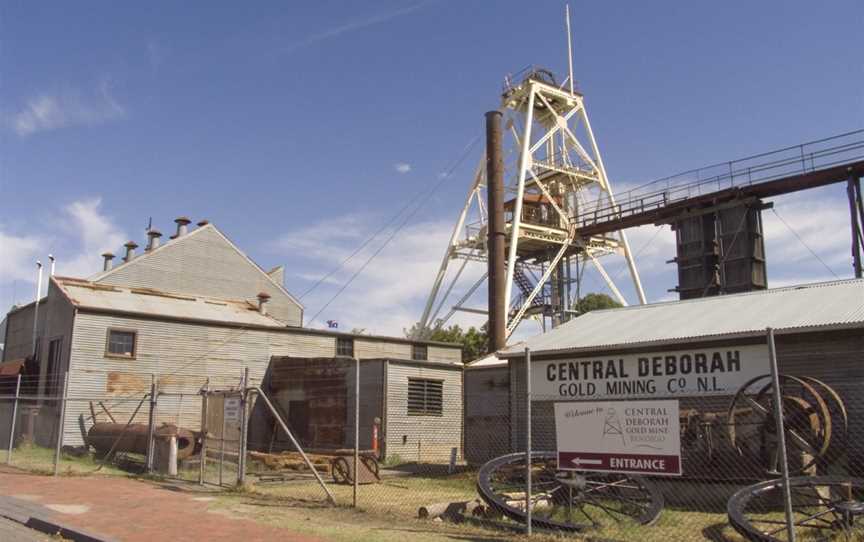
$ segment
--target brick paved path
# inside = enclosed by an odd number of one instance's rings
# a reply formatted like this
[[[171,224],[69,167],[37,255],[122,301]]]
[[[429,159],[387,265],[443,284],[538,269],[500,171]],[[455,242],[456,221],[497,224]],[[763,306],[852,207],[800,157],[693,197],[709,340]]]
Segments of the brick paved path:
[[[116,477],[52,477],[35,475],[0,466],[0,495],[14,498],[38,505],[58,523],[110,539],[126,542],[155,542],[160,540],[183,541],[232,541],[253,542],[277,540],[281,542],[313,542],[319,539],[260,524],[251,520],[235,518],[208,511],[209,498],[206,493],[171,490],[151,483]]]

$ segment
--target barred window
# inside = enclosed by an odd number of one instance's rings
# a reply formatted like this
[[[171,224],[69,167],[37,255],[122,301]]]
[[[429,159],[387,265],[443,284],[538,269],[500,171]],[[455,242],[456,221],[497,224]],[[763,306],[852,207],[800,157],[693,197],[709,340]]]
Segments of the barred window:
[[[426,345],[412,345],[412,360],[423,361],[428,361],[428,351]]]
[[[136,350],[137,335],[135,331],[129,330],[108,329],[108,334],[106,348],[106,356],[135,358]]]
[[[443,381],[437,380],[413,378],[408,378],[408,415],[429,416],[441,416],[443,404]]]
[[[337,337],[336,352],[337,356],[343,356],[354,357],[354,342],[352,338]]]

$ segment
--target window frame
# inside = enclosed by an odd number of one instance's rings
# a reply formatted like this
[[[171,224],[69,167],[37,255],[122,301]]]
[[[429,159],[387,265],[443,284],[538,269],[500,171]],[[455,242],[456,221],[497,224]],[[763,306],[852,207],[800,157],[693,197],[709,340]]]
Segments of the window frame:
[[[355,346],[354,337],[336,337],[336,343],[335,348],[337,357],[345,357],[354,358]],[[340,352],[340,347],[347,343],[350,344],[350,353],[346,353]]]
[[[411,344],[411,359],[414,361],[428,361],[428,345],[422,344]],[[418,355],[422,351],[422,357]]]
[[[445,382],[443,379],[439,379],[420,377],[408,377],[406,408],[406,412],[408,416],[443,417],[444,409],[444,386]],[[412,411],[411,400],[412,381],[419,382],[423,382],[423,407],[422,412]],[[429,407],[429,383],[438,384],[437,388],[440,393],[437,410],[431,410]]]
[[[137,329],[109,327],[106,331],[106,337],[104,357],[115,359],[133,360],[137,359],[138,347],[138,334]],[[131,355],[110,352],[111,335],[113,332],[124,333],[132,333],[132,351]]]

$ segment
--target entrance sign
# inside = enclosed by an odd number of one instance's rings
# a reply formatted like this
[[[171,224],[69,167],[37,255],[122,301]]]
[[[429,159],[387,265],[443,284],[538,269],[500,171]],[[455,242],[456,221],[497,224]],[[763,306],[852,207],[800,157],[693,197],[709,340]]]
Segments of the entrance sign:
[[[585,403],[563,402],[555,403],[558,464],[559,470],[572,470],[677,476],[681,476],[679,409],[678,400],[652,400],[644,401],[590,402]]]
[[[606,356],[601,358],[559,359],[532,362],[532,395],[535,400],[642,398],[652,398],[721,395],[731,395],[742,385],[754,377],[770,373],[767,345],[738,346]]]

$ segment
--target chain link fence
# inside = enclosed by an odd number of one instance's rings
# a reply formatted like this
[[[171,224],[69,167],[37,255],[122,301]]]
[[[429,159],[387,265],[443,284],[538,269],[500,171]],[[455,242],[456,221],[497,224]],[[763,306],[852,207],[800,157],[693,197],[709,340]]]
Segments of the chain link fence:
[[[577,412],[599,408],[597,401],[565,401],[531,391],[523,360],[481,370],[382,360],[290,358],[274,363],[260,384],[240,375],[236,378],[140,376],[138,384],[113,393],[70,390],[62,376],[0,378],[0,442],[7,464],[42,474],[150,474],[213,487],[242,487],[245,500],[283,507],[350,506],[393,521],[434,521],[438,530],[454,524],[499,538],[530,533],[539,539],[554,535],[578,539],[658,541],[679,540],[862,540],[864,445],[864,395],[854,377],[837,371],[835,378],[780,373],[775,386],[770,374],[760,376],[732,394],[683,396],[665,414],[675,424],[654,426],[627,412],[633,401],[603,402],[602,432],[571,435],[578,443],[614,438],[651,445],[657,435],[670,435],[681,444],[677,476],[659,476],[632,462],[604,472],[586,455],[574,469],[561,457],[562,409]]]

